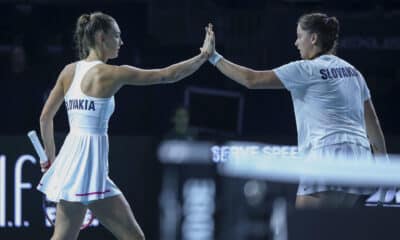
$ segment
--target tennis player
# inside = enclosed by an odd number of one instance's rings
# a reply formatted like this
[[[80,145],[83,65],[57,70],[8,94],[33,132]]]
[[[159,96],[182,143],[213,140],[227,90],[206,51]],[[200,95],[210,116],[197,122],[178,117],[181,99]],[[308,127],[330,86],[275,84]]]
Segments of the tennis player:
[[[372,161],[371,145],[375,154],[386,154],[386,149],[384,137],[377,115],[375,111],[369,90],[363,76],[354,66],[335,55],[339,34],[339,22],[336,17],[331,17],[321,13],[310,13],[300,17],[297,24],[297,38],[294,44],[300,52],[301,60],[292,62],[272,70],[258,71],[230,62],[215,51],[209,60],[220,71],[226,76],[250,89],[286,89],[290,91],[293,102],[297,127],[299,152],[303,154],[309,161],[318,161],[326,159],[341,159],[357,161]],[[301,181],[297,192],[296,207],[301,208],[342,207],[353,207],[361,194],[370,194],[375,190],[341,186],[328,186],[306,181]],[[215,50],[215,36],[210,28],[214,48]]]
[[[145,70],[130,66],[116,66],[107,64],[108,59],[116,58],[123,43],[119,26],[114,18],[101,12],[96,12],[91,14],[84,14],[79,17],[76,26],[75,38],[80,57],[79,61],[67,65],[61,72],[52,91],[43,108],[40,118],[40,128],[46,154],[51,164],[43,176],[37,188],[46,195],[48,199],[57,202],[56,222],[52,239],[77,239],[82,221],[88,207],[92,211],[98,220],[119,239],[144,239],[144,234],[134,217],[130,206],[121,191],[108,176],[108,122],[114,110],[114,94],[124,86],[129,85],[133,86],[169,83],[177,82],[195,72],[209,57],[211,53],[210,37],[208,32],[199,54],[190,59],[159,69]],[[54,142],[53,125],[53,118],[64,101],[68,114],[70,130],[57,156]],[[42,164],[42,168],[46,168],[46,164]]]

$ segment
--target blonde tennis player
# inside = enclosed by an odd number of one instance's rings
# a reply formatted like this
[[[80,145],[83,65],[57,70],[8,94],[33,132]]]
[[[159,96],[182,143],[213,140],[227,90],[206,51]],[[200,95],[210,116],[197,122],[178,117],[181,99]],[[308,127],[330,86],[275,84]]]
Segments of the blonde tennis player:
[[[77,22],[75,35],[80,57],[79,61],[69,64],[62,70],[44,106],[40,119],[41,134],[47,156],[51,164],[43,176],[37,188],[46,195],[48,199],[58,202],[55,227],[52,240],[77,239],[80,227],[87,208],[91,210],[99,221],[119,239],[144,239],[144,234],[134,217],[130,206],[120,190],[108,176],[108,122],[114,110],[114,96],[118,90],[127,85],[145,85],[171,83],[178,81],[195,72],[208,58],[212,50],[208,30],[199,54],[190,59],[159,69],[145,70],[130,66],[118,66],[107,64],[108,60],[117,57],[123,42],[121,38],[121,31],[115,19],[108,15],[100,12],[89,14],[84,14],[80,16]],[[54,142],[53,129],[53,118],[63,102],[65,104],[68,114],[70,130],[57,156]]]

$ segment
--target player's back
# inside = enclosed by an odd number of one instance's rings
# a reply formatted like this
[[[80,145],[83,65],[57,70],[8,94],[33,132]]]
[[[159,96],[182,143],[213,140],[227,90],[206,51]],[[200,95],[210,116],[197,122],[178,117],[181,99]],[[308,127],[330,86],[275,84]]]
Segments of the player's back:
[[[100,61],[89,61],[81,60],[76,63],[74,76],[71,84],[65,95],[65,104],[68,114],[69,123],[71,132],[87,133],[92,134],[103,134],[107,133],[109,119],[114,111],[114,97],[103,98],[88,96],[83,92],[81,87],[83,79],[89,71],[91,69],[98,64],[103,63]]]
[[[312,82],[304,92],[304,101],[310,102],[316,111],[323,115],[323,120],[331,124],[345,124],[350,125],[354,122],[359,124],[363,122],[364,117],[363,113],[364,101],[366,97],[364,80],[359,72],[351,65],[345,61],[333,55],[326,55],[310,61],[313,78]]]
[[[293,101],[297,127],[299,147],[302,149],[315,148],[328,145],[346,142],[356,143],[365,146],[369,146],[368,140],[366,134],[364,116],[364,103],[370,96],[369,91],[361,74],[352,65],[341,59],[333,55],[323,55],[311,60],[307,60],[295,61],[275,69],[275,73],[284,85],[290,91]]]
[[[302,116],[300,122],[305,125],[308,130],[309,139],[313,139],[312,146],[317,142],[324,145],[345,142],[352,142],[363,145],[367,145],[364,116],[364,101],[369,98],[369,91],[363,78],[359,71],[342,59],[332,55],[324,55],[316,59],[307,61],[312,74],[305,88],[294,93],[300,95],[294,99],[298,116]]]

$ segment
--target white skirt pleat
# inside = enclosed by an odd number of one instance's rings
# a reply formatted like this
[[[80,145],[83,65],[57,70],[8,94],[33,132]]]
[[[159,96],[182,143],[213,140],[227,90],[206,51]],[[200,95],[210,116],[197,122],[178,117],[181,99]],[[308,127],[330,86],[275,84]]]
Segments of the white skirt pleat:
[[[105,134],[100,135],[92,134],[81,134],[69,133],[53,164],[43,176],[37,188],[37,189],[45,194],[50,201],[58,202],[60,200],[83,202],[87,202],[117,195],[122,193],[108,176],[108,136]]]
[[[323,161],[324,159],[328,159],[332,160],[334,159],[350,161],[368,162],[374,161],[373,156],[370,149],[358,144],[348,143],[343,143],[339,144],[335,144],[313,149],[305,156],[308,161]],[[297,195],[307,195],[318,192],[329,191],[341,191],[354,194],[368,195],[376,191],[376,188],[366,188],[350,186],[341,186],[323,185],[315,183],[308,181],[301,181],[298,188]]]

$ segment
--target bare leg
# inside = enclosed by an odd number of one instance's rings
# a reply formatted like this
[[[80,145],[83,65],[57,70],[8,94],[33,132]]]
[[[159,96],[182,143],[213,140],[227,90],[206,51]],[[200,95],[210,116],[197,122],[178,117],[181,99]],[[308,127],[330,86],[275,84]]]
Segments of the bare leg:
[[[107,198],[100,200],[95,201],[88,206],[89,208],[100,222],[120,240],[144,240],[145,238],[143,232],[137,222],[127,201],[122,194],[117,196]]]
[[[336,191],[327,191],[325,192],[321,192],[308,195],[303,195],[297,196],[296,201],[296,208],[340,208],[350,208],[354,206],[359,197],[359,195],[352,194],[344,192]]]
[[[315,208],[318,208],[319,202],[317,197],[310,195],[299,195],[296,197],[296,201],[295,205],[297,209]]]
[[[80,203],[74,202],[70,202],[61,200],[57,205],[56,219],[54,231],[53,235],[51,240],[74,240],[78,238],[78,236],[82,222],[86,212],[86,206]]]

